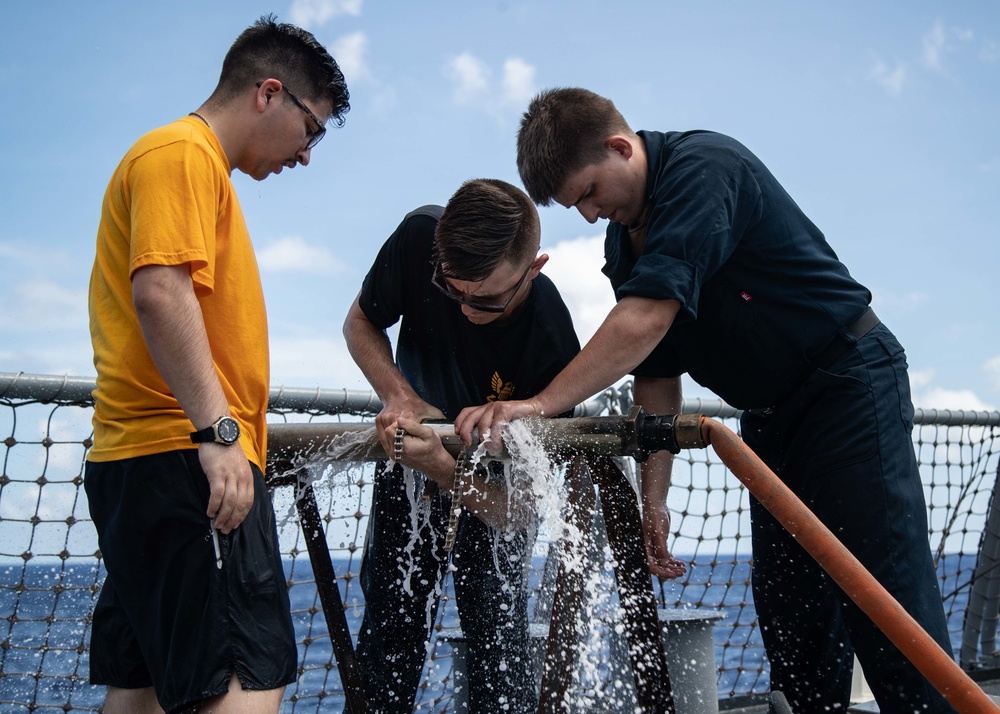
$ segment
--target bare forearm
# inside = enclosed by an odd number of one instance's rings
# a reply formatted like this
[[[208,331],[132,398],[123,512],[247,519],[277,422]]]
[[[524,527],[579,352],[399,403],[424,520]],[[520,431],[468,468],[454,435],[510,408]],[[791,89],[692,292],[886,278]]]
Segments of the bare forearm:
[[[667,333],[680,306],[677,301],[627,297],[617,304],[594,336],[572,362],[539,394],[529,399],[510,401],[496,401],[463,409],[455,421],[455,431],[466,445],[471,445],[475,439],[489,437],[495,444],[502,440],[502,425],[508,422],[531,416],[552,417],[570,409],[587,398],[603,390],[628,373],[646,358]]]
[[[683,404],[680,378],[660,378],[636,377],[635,382],[634,402],[643,407],[648,413],[660,415],[680,413]],[[650,455],[646,462],[641,465],[641,486],[644,506],[649,505],[657,506],[665,504],[671,482],[673,455],[667,451],[659,451]]]
[[[402,464],[423,474],[445,491],[454,492],[456,488],[456,460],[444,447],[438,434],[428,425],[406,417],[401,417],[398,421],[382,426],[380,441],[392,443],[392,451],[396,451],[397,445],[394,441],[397,429],[403,429],[400,460]],[[526,492],[508,492],[506,484],[497,479],[488,480],[473,469],[471,474],[467,468],[461,488],[462,506],[488,525],[497,528],[524,528],[531,516],[531,494]]]
[[[531,516],[531,511],[528,494],[509,493],[505,485],[493,480],[488,481],[477,471],[470,475],[466,475],[462,491],[462,507],[491,527],[498,529],[508,528],[518,530],[525,528]],[[434,458],[428,461],[421,471],[445,491],[455,491],[455,459],[442,448]]]
[[[396,365],[392,355],[392,347],[386,332],[374,326],[365,316],[356,299],[349,312],[344,325],[343,332],[349,352],[374,390],[385,403],[398,397],[403,396],[408,399],[416,398],[416,394]]]
[[[148,350],[163,379],[196,429],[204,428],[221,416],[230,414],[230,410],[216,371],[199,303],[195,295],[189,269],[186,265],[178,266],[150,266],[137,271],[133,279],[133,299],[137,316]]]
[[[195,428],[199,430],[213,423],[218,417],[230,414],[230,408],[217,374],[199,303],[195,294],[188,265],[175,266],[150,266],[138,270],[133,277],[133,302],[148,350],[159,372]],[[227,534],[242,523],[253,502],[253,479],[248,460],[241,448],[208,442],[198,446],[199,460],[209,484],[209,497],[206,514],[222,532]]]
[[[634,297],[626,297],[615,306],[599,329],[578,355],[534,400],[538,405],[541,416],[553,416],[567,410],[618,381],[643,361],[663,338],[670,327],[679,307],[677,302]]]

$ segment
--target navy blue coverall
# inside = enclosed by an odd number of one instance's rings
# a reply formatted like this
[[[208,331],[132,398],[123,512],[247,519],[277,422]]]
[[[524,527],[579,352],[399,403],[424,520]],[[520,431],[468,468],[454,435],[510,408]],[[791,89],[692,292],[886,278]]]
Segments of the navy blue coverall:
[[[832,531],[950,655],[951,648],[927,536],[926,508],[911,439],[913,414],[904,351],[890,331],[868,312],[871,293],[851,277],[823,236],[761,162],[739,142],[714,132],[640,132],[648,158],[647,211],[641,226],[631,228],[612,222],[607,230],[605,269],[619,299],[630,295],[680,302],[680,311],[665,338],[634,374],[653,377],[674,377],[686,373],[743,412],[742,438]],[[826,711],[829,705],[848,706],[855,651],[883,713],[949,712],[953,709],[757,501],[751,498],[754,600],[769,661],[772,689],[784,692],[796,714]],[[641,255],[632,255],[632,245],[642,244]]]

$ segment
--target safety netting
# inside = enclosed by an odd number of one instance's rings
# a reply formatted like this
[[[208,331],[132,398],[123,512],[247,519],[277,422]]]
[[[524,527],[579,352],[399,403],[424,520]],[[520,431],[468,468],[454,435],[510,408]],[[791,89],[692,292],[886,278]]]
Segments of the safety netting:
[[[83,486],[83,467],[92,436],[92,405],[86,380],[67,389],[64,377],[37,377],[13,390],[16,374],[0,382],[0,701],[4,712],[99,711],[104,689],[87,683],[91,616],[105,573]],[[675,459],[669,502],[673,521],[672,552],[689,565],[685,577],[653,583],[661,606],[708,609],[719,614],[713,633],[719,697],[726,699],[762,694],[768,690],[768,665],[758,630],[750,585],[749,495],[711,450],[683,451]],[[921,410],[913,434],[929,510],[930,535],[955,652],[960,650],[998,468],[1000,413]],[[283,485],[272,490],[299,651],[298,680],[286,689],[283,712],[341,711],[344,694],[316,582],[295,509],[296,488]],[[331,467],[318,464],[313,485],[351,634],[356,639],[365,605],[358,579],[368,523],[374,464],[360,463]],[[417,711],[449,711],[454,708],[455,629],[459,623],[451,582],[446,582],[416,706]],[[272,398],[269,422],[370,421],[378,409],[377,398],[337,399],[344,390],[278,390],[281,399]],[[551,601],[554,552],[551,534],[541,533],[535,546],[531,578],[531,610],[542,625]],[[597,673],[580,679],[580,686],[597,690],[624,676],[606,650]],[[685,405],[738,430],[737,412],[718,401]],[[605,393],[599,407],[605,415],[621,414],[628,405],[629,385]],[[610,573],[610,562],[598,552],[597,568]],[[606,576],[600,589],[614,590],[614,575]],[[977,619],[995,630],[996,616]],[[979,578],[996,563],[979,564]],[[634,469],[629,459],[621,460],[627,474]]]

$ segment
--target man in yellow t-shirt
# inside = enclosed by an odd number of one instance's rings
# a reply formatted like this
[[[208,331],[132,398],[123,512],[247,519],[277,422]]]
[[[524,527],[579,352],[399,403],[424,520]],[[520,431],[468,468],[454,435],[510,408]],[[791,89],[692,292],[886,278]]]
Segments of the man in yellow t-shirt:
[[[330,119],[340,126],[349,107],[347,87],[337,63],[310,33],[267,16],[243,32],[226,55],[217,89],[196,112],[141,137],[120,162],[105,192],[89,295],[90,323],[97,376],[93,447],[87,457],[85,485],[108,575],[95,609],[91,642],[91,682],[109,685],[104,712],[180,712],[198,706],[224,712],[237,705],[249,711],[277,712],[285,686],[296,678],[296,650],[274,519],[264,483],[269,362],[265,308],[254,251],[230,176],[234,168],[259,180],[308,162]]]

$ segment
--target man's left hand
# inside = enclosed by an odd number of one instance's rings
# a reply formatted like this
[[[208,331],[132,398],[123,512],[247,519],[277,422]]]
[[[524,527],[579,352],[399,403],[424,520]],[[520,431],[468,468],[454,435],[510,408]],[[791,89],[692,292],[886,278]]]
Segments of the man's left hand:
[[[643,511],[643,532],[647,557],[651,573],[661,578],[672,579],[684,575],[686,571],[685,564],[670,554],[667,545],[667,540],[670,530],[670,513],[666,507],[647,507]]]

